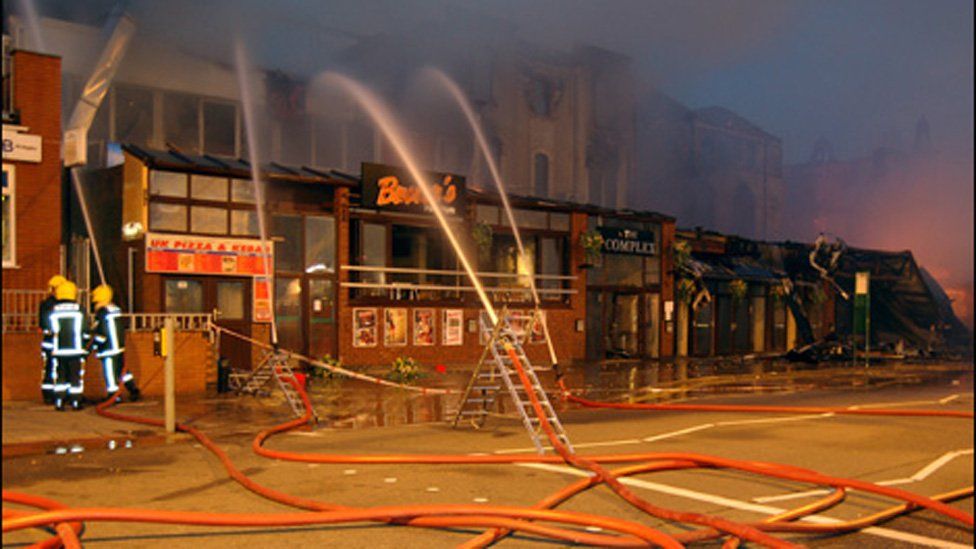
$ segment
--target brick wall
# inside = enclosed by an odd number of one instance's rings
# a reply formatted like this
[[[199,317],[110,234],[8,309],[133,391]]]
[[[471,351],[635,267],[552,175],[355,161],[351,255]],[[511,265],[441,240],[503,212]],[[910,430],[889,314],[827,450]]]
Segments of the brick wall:
[[[16,177],[16,260],[18,268],[3,268],[3,289],[45,289],[48,278],[60,271],[60,251],[62,220],[62,204],[60,158],[61,152],[61,58],[17,50],[13,55],[14,76],[13,83],[13,101],[21,116],[20,125],[27,127],[29,134],[42,136],[42,163],[4,162],[15,165]]]
[[[39,334],[19,333],[3,335],[2,396],[4,400],[40,400],[40,382],[42,371]],[[207,390],[207,380],[216,380],[216,364],[212,357],[206,334],[198,332],[176,332],[175,337],[175,353],[176,391],[178,395],[204,395]],[[126,340],[126,366],[133,373],[140,388],[147,397],[162,396],[164,388],[163,358],[153,356],[152,333],[146,332],[128,333]],[[85,367],[85,395],[95,400],[104,395],[104,383],[100,361],[90,356]]]

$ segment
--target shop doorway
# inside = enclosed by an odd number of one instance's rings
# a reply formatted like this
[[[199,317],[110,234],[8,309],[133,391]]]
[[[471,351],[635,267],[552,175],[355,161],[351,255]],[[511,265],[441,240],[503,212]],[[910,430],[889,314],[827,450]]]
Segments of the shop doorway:
[[[251,304],[252,280],[248,278],[192,277],[172,277],[166,276],[163,285],[163,311],[169,313],[215,313],[215,323],[224,328],[249,337],[251,333]],[[239,369],[252,369],[251,345],[238,338],[222,333],[219,340],[220,355],[228,359],[232,368]]]
[[[646,357],[655,358],[659,356],[660,343],[659,328],[660,294],[621,290],[590,290],[588,292],[587,315],[587,358],[591,360],[622,359]]]

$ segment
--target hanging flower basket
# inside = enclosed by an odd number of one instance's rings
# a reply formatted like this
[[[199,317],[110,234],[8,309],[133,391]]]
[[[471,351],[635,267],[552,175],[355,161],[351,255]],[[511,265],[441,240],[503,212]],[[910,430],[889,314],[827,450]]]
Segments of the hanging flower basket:
[[[747,285],[742,279],[736,279],[729,283],[729,288],[732,296],[735,301],[740,301],[745,298],[747,291]]]
[[[472,235],[472,239],[477,247],[478,253],[483,256],[487,256],[490,254],[493,240],[493,231],[490,225],[484,222],[480,221],[473,225],[471,235]]]
[[[822,288],[816,285],[809,293],[809,298],[811,303],[817,305],[823,304],[826,300],[826,295]]]
[[[676,287],[676,299],[681,303],[690,304],[694,298],[695,292],[695,284],[692,279],[682,278],[678,280]]]
[[[591,230],[580,233],[579,241],[584,251],[584,264],[579,268],[587,268],[599,265],[602,258],[602,249],[604,242],[603,236],[597,230]]]
[[[676,241],[672,248],[672,252],[675,271],[679,271],[686,266],[691,258],[691,254],[690,245],[685,241]]]

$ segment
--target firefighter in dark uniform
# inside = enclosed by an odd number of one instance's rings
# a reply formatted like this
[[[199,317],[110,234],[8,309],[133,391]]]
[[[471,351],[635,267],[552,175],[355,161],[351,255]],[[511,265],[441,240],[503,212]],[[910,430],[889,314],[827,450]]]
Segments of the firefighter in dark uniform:
[[[91,334],[94,341],[94,348],[97,356],[102,362],[105,385],[108,398],[119,391],[119,381],[126,387],[131,401],[136,401],[140,399],[140,393],[133,376],[130,372],[124,372],[125,331],[121,316],[122,312],[120,308],[112,302],[113,292],[110,286],[102,284],[92,291],[92,299],[95,309],[95,320]]]
[[[55,366],[53,378],[54,384],[54,402],[56,410],[63,411],[67,403],[74,411],[82,408],[84,360],[87,355],[88,320],[77,301],[77,287],[73,282],[66,281],[55,288],[56,301],[47,318],[52,334],[52,344],[51,353]]]
[[[48,322],[50,313],[56,301],[54,293],[57,286],[68,281],[62,275],[53,275],[48,282],[49,295],[40,303],[39,310],[38,325],[42,333],[41,348],[41,354],[43,362],[43,369],[41,385],[42,398],[45,404],[54,404],[54,363],[51,351],[53,344],[53,333]]]

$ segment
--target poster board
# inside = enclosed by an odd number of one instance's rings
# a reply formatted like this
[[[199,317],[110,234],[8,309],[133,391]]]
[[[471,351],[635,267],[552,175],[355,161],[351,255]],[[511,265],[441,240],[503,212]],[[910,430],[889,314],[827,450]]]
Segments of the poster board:
[[[384,346],[392,347],[407,346],[407,309],[403,308],[386,308],[384,311]]]
[[[443,309],[442,334],[442,344],[446,346],[458,346],[463,345],[463,309]]]
[[[436,342],[436,313],[435,309],[423,308],[413,309],[413,345],[418,346],[433,346]]]
[[[378,342],[377,333],[377,308],[353,308],[353,347],[376,347]]]

